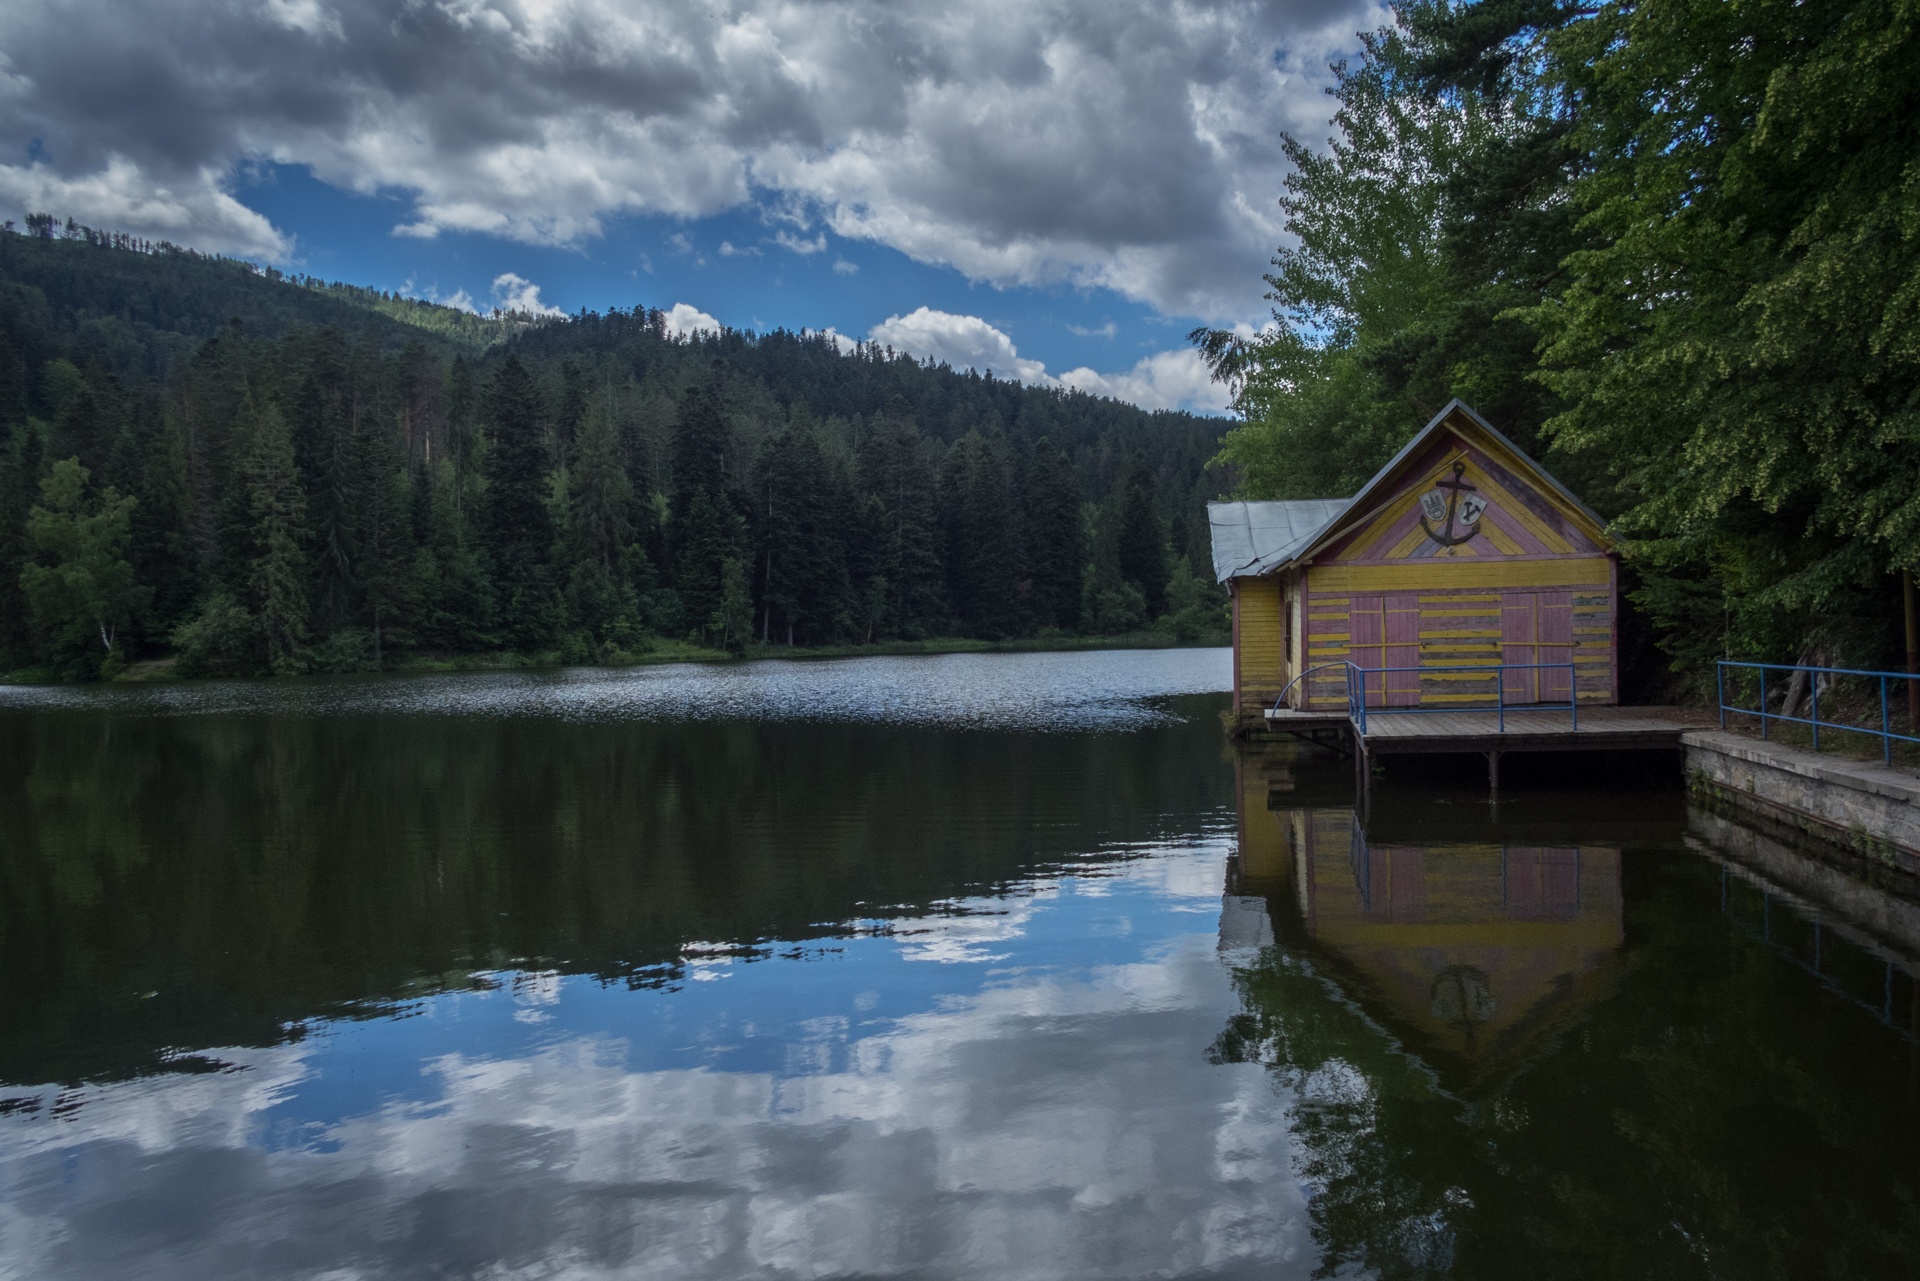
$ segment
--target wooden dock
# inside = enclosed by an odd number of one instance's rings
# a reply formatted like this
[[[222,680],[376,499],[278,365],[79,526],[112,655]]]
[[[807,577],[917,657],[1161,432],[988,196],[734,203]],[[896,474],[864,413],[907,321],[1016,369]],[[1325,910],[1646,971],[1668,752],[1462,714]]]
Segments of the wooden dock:
[[[1369,709],[1364,735],[1344,712],[1302,712],[1285,709],[1266,712],[1267,728],[1330,747],[1329,736],[1338,737],[1337,750],[1352,752],[1363,789],[1374,758],[1388,755],[1481,754],[1488,759],[1490,787],[1498,791],[1500,757],[1516,752],[1679,750],[1682,732],[1695,727],[1679,709],[1623,707],[1607,705],[1580,709],[1577,728],[1568,709],[1507,708],[1502,732],[1500,713],[1494,708],[1422,713]]]

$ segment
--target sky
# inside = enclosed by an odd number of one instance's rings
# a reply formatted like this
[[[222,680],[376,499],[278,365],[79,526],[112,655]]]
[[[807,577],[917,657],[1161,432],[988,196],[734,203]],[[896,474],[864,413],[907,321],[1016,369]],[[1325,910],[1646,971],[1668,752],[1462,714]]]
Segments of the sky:
[[[1316,142],[1328,133],[1330,64],[1386,16],[1371,0],[169,0],[11,0],[0,33],[0,218],[37,212],[482,311],[501,305],[570,312],[645,305],[668,310],[678,328],[822,329],[1044,386],[1062,384],[1152,407],[1220,412],[1225,400],[1184,338],[1195,325],[1259,327],[1269,316],[1261,274],[1281,240],[1282,130]]]

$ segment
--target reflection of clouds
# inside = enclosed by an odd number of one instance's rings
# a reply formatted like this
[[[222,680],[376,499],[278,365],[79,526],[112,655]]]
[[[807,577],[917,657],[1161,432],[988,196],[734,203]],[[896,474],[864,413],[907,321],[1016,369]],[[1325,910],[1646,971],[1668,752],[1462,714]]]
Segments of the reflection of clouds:
[[[144,1276],[392,1274],[715,1277],[922,1274],[1001,1277],[1130,1276],[1252,1271],[1309,1251],[1301,1196],[1292,1179],[1280,1101],[1259,1068],[1208,1067],[1201,1057],[1231,996],[1210,935],[1190,935],[1132,964],[997,976],[985,989],[884,1025],[874,1034],[838,1015],[798,1023],[785,1073],[629,1069],[625,1040],[582,1036],[506,1061],[445,1052],[424,1062],[434,1098],[391,1103],[326,1127],[321,1141],[298,1147],[262,1143],[260,1115],[326,1064],[324,1045],[223,1053],[248,1071],[100,1087],[72,1120],[0,1124],[0,1159],[10,1172],[0,1219],[12,1276],[113,1272],[116,1241]],[[126,1213],[167,1186],[199,1208],[161,1223]],[[933,923],[956,928],[1010,918],[960,917]]]

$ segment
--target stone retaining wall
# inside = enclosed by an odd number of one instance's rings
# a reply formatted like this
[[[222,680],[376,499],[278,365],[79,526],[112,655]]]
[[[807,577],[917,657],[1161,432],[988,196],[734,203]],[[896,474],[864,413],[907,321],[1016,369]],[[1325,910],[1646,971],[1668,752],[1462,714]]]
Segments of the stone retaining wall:
[[[1873,861],[1909,873],[1920,874],[1920,777],[1908,770],[1849,760],[1718,731],[1690,731],[1682,736],[1690,791],[1789,827]]]

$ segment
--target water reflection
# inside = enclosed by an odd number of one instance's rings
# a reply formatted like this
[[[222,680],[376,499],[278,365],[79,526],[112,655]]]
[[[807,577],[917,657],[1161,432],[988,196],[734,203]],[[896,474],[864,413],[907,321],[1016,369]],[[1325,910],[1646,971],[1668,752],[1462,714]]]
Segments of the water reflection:
[[[977,662],[923,665],[916,707],[901,712],[899,681],[842,664],[834,704],[866,715],[826,722],[543,713],[551,683],[529,679],[501,717],[419,713],[363,681],[207,689],[247,712],[41,700],[9,714],[0,742],[0,952],[13,980],[0,995],[0,1274],[25,1276],[962,1276],[1305,1275],[1313,1265],[1302,1197],[1264,1070],[1211,1066],[1201,1054],[1235,997],[1216,948],[1222,873],[1232,846],[1232,776],[1208,684],[1218,656],[1192,653],[1180,670],[1164,656],[1058,656],[1058,696],[1003,722],[953,727],[930,714],[980,677]]]
[[[1008,669],[1039,704],[975,725],[943,719],[991,666],[824,667],[794,679],[832,682],[833,717],[667,715],[711,687],[700,671],[678,693],[543,676],[419,682],[319,682],[174,691],[180,705],[60,692],[0,715],[0,1277],[1580,1276],[1769,1277],[1905,1275],[1920,1242],[1912,1153],[1920,1143],[1920,914],[1627,775],[1512,789],[1496,813],[1471,789],[1398,775],[1356,822],[1348,766],[1288,750],[1223,751],[1210,663],[1055,655],[1059,680]]]
[[[1755,846],[1663,795],[1539,791],[1492,810],[1440,785],[1380,788],[1364,825],[1337,798],[1339,773],[1290,752],[1251,750],[1238,761],[1240,833],[1222,942],[1268,936],[1274,947],[1232,951],[1241,1006],[1212,1045],[1216,1062],[1265,1065],[1286,1105],[1322,1275],[1350,1268],[1385,1277],[1650,1275],[1752,1277],[1904,1275],[1920,1239],[1909,1147],[1920,1134],[1920,1053],[1904,1025],[1919,1018],[1920,928],[1913,910],[1880,903],[1876,938],[1831,919],[1868,907],[1858,897],[1822,908],[1767,881]],[[1777,851],[1775,871],[1807,862]]]

